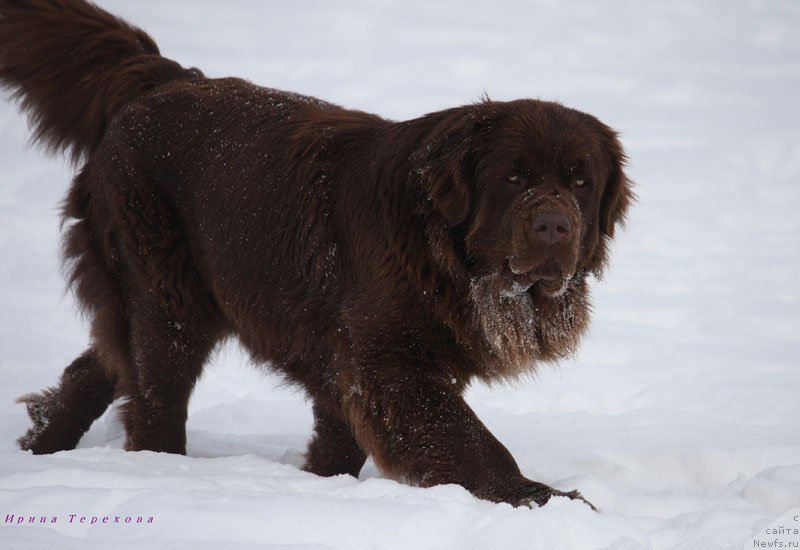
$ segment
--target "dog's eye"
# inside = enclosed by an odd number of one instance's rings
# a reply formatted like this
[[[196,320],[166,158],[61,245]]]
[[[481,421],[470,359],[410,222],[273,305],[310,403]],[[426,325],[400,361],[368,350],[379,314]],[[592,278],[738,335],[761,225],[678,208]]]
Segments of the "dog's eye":
[[[517,184],[521,183],[522,179],[518,174],[512,174],[507,177],[507,181],[513,184]]]
[[[576,179],[575,183],[576,187],[582,187],[586,186],[590,183],[589,180],[582,178],[578,178],[580,179]]]

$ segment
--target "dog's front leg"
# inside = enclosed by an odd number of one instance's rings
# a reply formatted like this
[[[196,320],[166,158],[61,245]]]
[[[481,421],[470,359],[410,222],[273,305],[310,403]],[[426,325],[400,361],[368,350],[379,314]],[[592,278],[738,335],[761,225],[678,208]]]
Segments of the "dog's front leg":
[[[524,478],[510,453],[489,431],[462,398],[458,386],[442,376],[442,371],[420,361],[415,361],[401,353],[387,351],[372,354],[368,361],[363,357],[355,360],[358,367],[340,370],[349,374],[339,379],[342,395],[342,404],[360,446],[371,455],[381,470],[394,479],[425,487],[441,484],[459,484],[479,498],[516,505],[545,504],[552,495],[584,500],[576,490],[566,493]]]

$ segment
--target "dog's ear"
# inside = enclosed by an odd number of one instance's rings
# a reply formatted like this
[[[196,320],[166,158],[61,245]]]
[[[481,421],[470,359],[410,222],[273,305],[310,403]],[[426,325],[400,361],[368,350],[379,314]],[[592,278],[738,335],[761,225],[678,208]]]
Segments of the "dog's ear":
[[[476,152],[483,129],[488,127],[488,117],[482,114],[484,105],[476,105],[469,108],[460,108],[449,113],[441,120],[435,122],[427,138],[412,156],[412,169],[433,207],[434,211],[441,215],[451,228],[464,222],[469,216],[472,209],[475,191],[474,179]]]
[[[440,212],[450,227],[459,225],[466,220],[470,213],[474,195],[471,171],[468,166],[469,162],[467,156],[460,156],[442,160],[439,173],[431,179],[430,196],[435,209]]]
[[[617,227],[624,224],[628,208],[635,199],[630,182],[624,172],[626,158],[616,132],[595,119],[597,132],[600,136],[604,155],[605,173],[608,174],[597,212],[597,227],[591,251],[587,256],[585,267],[597,277],[601,279],[607,263],[608,244],[613,237]]]
[[[623,225],[628,209],[634,198],[630,182],[625,174],[624,169],[626,158],[616,132],[606,128],[604,135],[605,147],[610,163],[610,174],[600,203],[600,229],[603,234],[610,238],[614,236],[615,228],[619,225]]]

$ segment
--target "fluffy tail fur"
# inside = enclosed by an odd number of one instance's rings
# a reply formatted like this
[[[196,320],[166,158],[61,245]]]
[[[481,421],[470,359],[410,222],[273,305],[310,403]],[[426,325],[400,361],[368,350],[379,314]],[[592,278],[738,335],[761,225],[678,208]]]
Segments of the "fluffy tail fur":
[[[155,43],[146,33],[84,0],[0,0],[0,85],[10,89],[28,116],[34,132],[33,139],[46,147],[49,152],[67,151],[75,162],[93,151],[101,140],[111,119],[125,104],[144,93],[173,80],[202,77],[197,69],[185,69],[175,62],[161,56]]]

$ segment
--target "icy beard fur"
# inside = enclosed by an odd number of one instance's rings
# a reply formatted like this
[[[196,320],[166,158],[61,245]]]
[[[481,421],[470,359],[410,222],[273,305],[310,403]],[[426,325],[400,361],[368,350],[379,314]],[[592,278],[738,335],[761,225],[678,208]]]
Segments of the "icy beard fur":
[[[470,297],[474,305],[473,313],[474,321],[484,336],[492,356],[496,359],[490,367],[493,375],[515,376],[529,369],[539,354],[539,348],[534,321],[535,312],[532,296],[523,287],[507,290],[505,279],[496,273],[471,281]]]
[[[470,295],[473,305],[473,321],[488,345],[490,357],[488,368],[490,377],[512,378],[532,370],[535,360],[556,361],[565,358],[574,352],[588,324],[589,301],[585,276],[577,277],[565,282],[557,293],[550,294],[544,302],[535,304],[533,296],[521,285],[508,290],[506,279],[497,273],[471,281]]]

